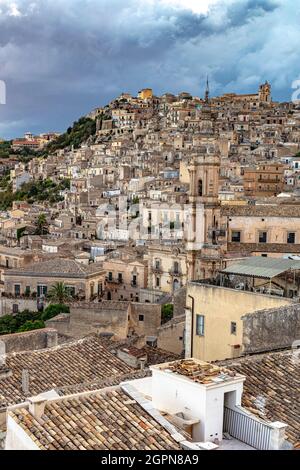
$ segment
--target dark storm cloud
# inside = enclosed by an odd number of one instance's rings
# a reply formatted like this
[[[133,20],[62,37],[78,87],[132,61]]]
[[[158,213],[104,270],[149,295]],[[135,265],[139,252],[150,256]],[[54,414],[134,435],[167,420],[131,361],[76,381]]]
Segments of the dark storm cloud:
[[[207,14],[197,14],[186,8],[179,8],[160,0],[22,0],[18,1],[0,0],[0,79],[5,80],[7,85],[7,106],[0,106],[0,135],[11,136],[30,130],[34,132],[49,130],[63,130],[73,120],[96,106],[104,104],[123,91],[135,92],[143,86],[152,86],[157,94],[167,91],[176,92],[185,89],[195,94],[200,94],[206,74],[210,74],[213,91],[217,93],[230,90],[239,91],[255,89],[261,80],[273,80],[278,96],[288,95],[291,80],[297,78],[299,31],[299,12],[292,1],[252,0],[221,0],[212,6]],[[282,64],[289,69],[279,75]],[[288,33],[284,29],[289,25]],[[287,49],[290,55],[287,61]]]

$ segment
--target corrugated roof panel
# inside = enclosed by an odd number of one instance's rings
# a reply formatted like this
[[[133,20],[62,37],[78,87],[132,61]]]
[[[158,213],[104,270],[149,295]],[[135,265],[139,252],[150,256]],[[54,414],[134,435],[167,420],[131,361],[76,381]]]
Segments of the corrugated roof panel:
[[[227,267],[226,269],[221,271],[221,273],[228,274],[232,274],[244,276],[254,277],[258,277],[270,279],[275,277],[291,269],[300,269],[300,262],[298,261],[281,258],[253,257],[251,257]]]

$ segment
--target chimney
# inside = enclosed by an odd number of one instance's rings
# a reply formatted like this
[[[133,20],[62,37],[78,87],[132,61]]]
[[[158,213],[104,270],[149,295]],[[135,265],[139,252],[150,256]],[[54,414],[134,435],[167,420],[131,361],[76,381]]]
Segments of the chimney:
[[[27,369],[23,369],[22,372],[22,391],[25,396],[28,396],[29,394],[29,371]]]
[[[145,365],[147,361],[147,357],[143,357],[139,359],[140,364],[140,368],[142,372],[145,368]]]
[[[57,346],[58,344],[58,334],[57,330],[51,329],[50,328],[47,332],[47,348],[51,348]]]
[[[39,419],[43,416],[45,408],[46,402],[47,404],[47,399],[37,396],[36,397],[32,397],[28,399],[29,405],[29,411],[34,418]]]

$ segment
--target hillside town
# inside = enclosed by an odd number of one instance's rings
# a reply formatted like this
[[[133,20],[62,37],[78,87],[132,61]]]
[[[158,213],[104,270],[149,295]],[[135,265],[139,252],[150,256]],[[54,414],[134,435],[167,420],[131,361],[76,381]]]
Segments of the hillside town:
[[[196,97],[187,92],[157,96],[152,88],[141,89],[136,96],[125,92],[104,107],[97,107],[62,134],[51,131],[36,137],[30,132],[6,145],[7,154],[0,161],[0,447],[7,450],[273,450],[300,450],[300,104],[273,101],[271,84],[267,81],[248,94],[227,93],[217,97],[211,96],[209,78]]]

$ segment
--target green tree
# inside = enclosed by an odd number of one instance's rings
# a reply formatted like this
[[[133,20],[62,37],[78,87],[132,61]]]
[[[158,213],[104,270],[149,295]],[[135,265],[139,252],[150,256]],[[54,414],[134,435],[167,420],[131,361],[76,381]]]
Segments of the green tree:
[[[45,325],[43,321],[42,320],[38,320],[32,321],[34,320],[27,320],[17,331],[18,333],[30,331],[40,329],[45,328]]]
[[[63,304],[67,302],[72,300],[72,296],[69,291],[64,282],[56,282],[49,291],[48,296],[49,299],[60,304]]]
[[[22,227],[22,228],[17,229],[17,238],[19,244],[21,239],[24,235],[25,230],[26,232],[26,227]]]
[[[49,320],[62,313],[68,313],[71,311],[70,310],[69,306],[62,304],[51,304],[45,309],[41,316],[42,320],[45,321]]]
[[[86,117],[82,117],[76,122],[74,122],[72,127],[69,127],[65,133],[60,135],[58,138],[51,142],[47,145],[44,152],[45,156],[54,152],[60,149],[69,148],[73,146],[78,149],[82,143],[86,141],[91,137],[94,137],[96,133],[96,121]],[[100,119],[104,119],[101,116]]]
[[[172,304],[166,304],[162,306],[162,324],[163,324],[169,321],[173,318],[174,310],[174,305]]]
[[[132,203],[135,205],[139,204],[139,197],[138,196],[134,196],[132,200]]]
[[[35,224],[36,228],[35,233],[37,235],[46,235],[48,232],[48,224],[46,216],[44,213],[40,213],[38,217]]]

